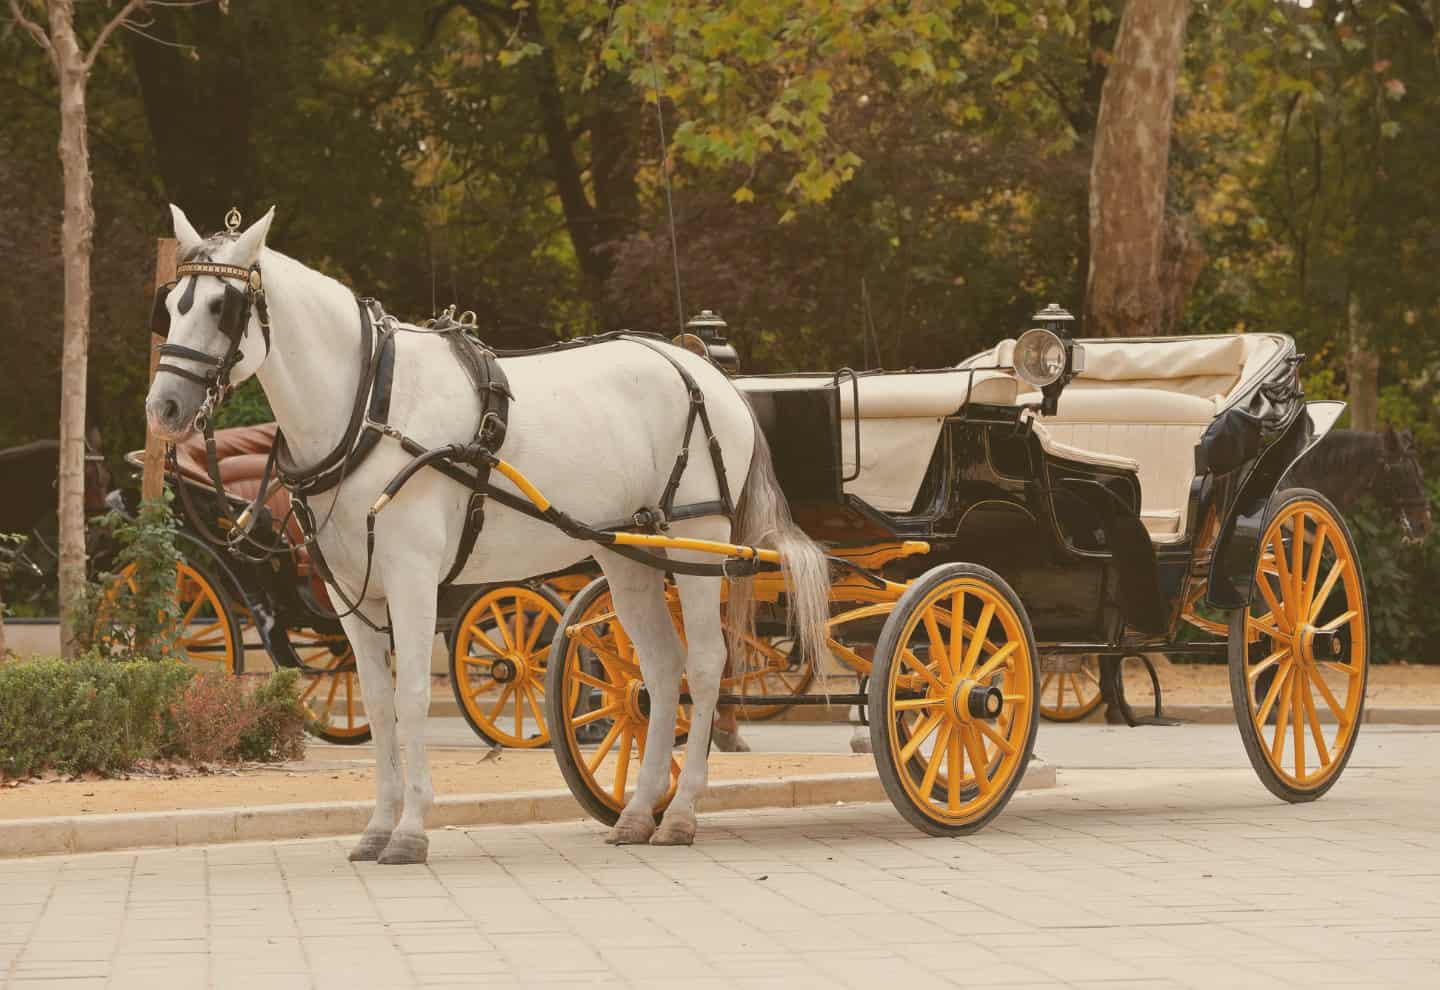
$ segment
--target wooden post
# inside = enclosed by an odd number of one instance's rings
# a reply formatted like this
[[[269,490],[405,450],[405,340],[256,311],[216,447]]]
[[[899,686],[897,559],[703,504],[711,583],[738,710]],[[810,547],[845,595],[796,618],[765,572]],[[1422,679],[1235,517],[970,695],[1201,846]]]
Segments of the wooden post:
[[[164,486],[165,443],[150,433],[147,422],[141,493],[146,500],[160,496]],[[156,290],[174,279],[177,263],[177,242],[172,238],[157,239],[157,260],[154,285]],[[150,344],[149,380],[153,382],[159,361],[159,347],[165,338],[152,332]]]

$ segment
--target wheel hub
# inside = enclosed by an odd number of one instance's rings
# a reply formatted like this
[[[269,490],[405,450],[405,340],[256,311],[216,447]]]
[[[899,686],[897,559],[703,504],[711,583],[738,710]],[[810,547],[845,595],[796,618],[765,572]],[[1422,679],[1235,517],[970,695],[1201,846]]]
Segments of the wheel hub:
[[[1307,624],[1301,627],[1298,638],[1299,651],[1303,659],[1309,663],[1336,662],[1342,661],[1345,643],[1337,630],[1323,630]]]
[[[625,709],[628,717],[637,721],[648,721],[650,713],[650,697],[642,682],[637,680],[630,683],[626,690]]]
[[[1004,707],[1003,693],[999,688],[988,684],[981,684],[969,679],[957,680],[951,689],[948,707],[950,716],[957,721],[992,720],[1000,715]]]
[[[503,684],[510,683],[519,679],[523,676],[523,668],[521,662],[508,658],[501,657],[492,662],[491,675],[496,682]]]

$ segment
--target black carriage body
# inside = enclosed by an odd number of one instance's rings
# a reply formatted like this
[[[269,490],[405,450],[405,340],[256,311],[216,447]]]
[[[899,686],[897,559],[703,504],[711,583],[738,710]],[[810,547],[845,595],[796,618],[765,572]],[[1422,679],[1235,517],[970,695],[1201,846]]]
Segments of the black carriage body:
[[[1061,445],[1043,443],[1028,404],[965,402],[945,416],[916,497],[907,511],[884,511],[845,490],[849,435],[859,443],[859,417],[842,418],[842,398],[861,399],[856,382],[881,374],[755,377],[741,381],[773,452],[777,474],[798,523],[814,537],[832,546],[856,546],[907,539],[929,541],[930,553],[902,558],[886,566],[886,577],[905,582],[944,562],[966,561],[988,566],[1006,579],[1024,601],[1041,648],[1053,652],[1104,652],[1149,645],[1160,649],[1174,642],[1188,591],[1208,580],[1210,602],[1228,609],[1249,601],[1250,583],[1266,508],[1284,470],[1310,446],[1314,432],[1301,395],[1293,342],[1279,335],[1274,355],[1227,401],[1196,446],[1183,534],[1166,542],[1153,542],[1140,520],[1142,487],[1136,471],[1083,456],[1067,457]],[[963,376],[989,367],[983,354],[975,366],[931,373]]]

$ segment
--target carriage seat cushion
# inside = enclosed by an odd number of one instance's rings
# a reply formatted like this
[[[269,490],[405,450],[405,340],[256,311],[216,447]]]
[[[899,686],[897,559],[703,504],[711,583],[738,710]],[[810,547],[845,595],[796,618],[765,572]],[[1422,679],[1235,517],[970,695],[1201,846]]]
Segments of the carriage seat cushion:
[[[1166,543],[1182,538],[1190,488],[1194,475],[1194,446],[1217,412],[1218,400],[1142,387],[1113,387],[1102,390],[1065,390],[1060,397],[1057,414],[1043,419],[1045,434],[1055,442],[1088,451],[1123,457],[1135,464],[1141,486],[1141,518],[1155,540]]]
[[[971,396],[971,375],[948,370],[937,372],[916,372],[859,377],[860,459],[858,478],[845,483],[844,490],[889,513],[910,512],[929,465],[945,419],[957,413]],[[973,401],[990,404],[1011,405],[1016,401],[1017,385],[1014,376],[1000,372],[981,372],[974,374]],[[846,475],[855,473],[855,388],[849,379],[842,379],[839,389],[843,470]],[[792,378],[736,378],[736,383],[743,393],[831,387],[831,378],[798,377]]]

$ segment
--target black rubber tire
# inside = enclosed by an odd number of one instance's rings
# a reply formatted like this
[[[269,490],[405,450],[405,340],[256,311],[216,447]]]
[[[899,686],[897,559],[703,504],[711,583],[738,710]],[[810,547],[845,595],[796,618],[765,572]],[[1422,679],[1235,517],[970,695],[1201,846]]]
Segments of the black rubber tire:
[[[1024,776],[1034,748],[1039,722],[1037,651],[1033,629],[1023,605],[1013,589],[994,571],[968,562],[939,565],[911,582],[886,621],[876,648],[868,690],[868,707],[872,748],[879,776],[888,797],[904,819],[924,833],[944,837],[967,835],[979,831],[1004,810]],[[895,716],[888,687],[891,667],[902,644],[898,642],[908,621],[908,617],[937,586],[961,577],[975,579],[989,585],[1017,613],[1025,641],[1029,687],[1028,724],[1019,763],[1000,796],[980,817],[962,824],[940,823],[916,807],[905,787],[890,742],[888,727]]]
[[[1359,705],[1356,712],[1354,729],[1333,770],[1314,787],[1300,788],[1281,777],[1271,765],[1263,749],[1263,743],[1252,717],[1245,669],[1247,657],[1244,618],[1249,608],[1234,609],[1229,617],[1228,661],[1230,685],[1237,724],[1246,753],[1259,779],[1272,794],[1289,803],[1303,803],[1313,801],[1324,795],[1341,777],[1355,746],[1364,717],[1364,694],[1367,687],[1370,664],[1370,627],[1367,594],[1359,567],[1359,557],[1353,537],[1339,510],[1326,496],[1312,489],[1292,488],[1277,493],[1268,509],[1265,525],[1267,531],[1272,520],[1293,503],[1304,500],[1314,502],[1323,508],[1330,518],[1328,522],[1342,535],[1358,578],[1364,640],[1365,661],[1361,677]],[[1266,724],[1274,724],[1273,711]]]

